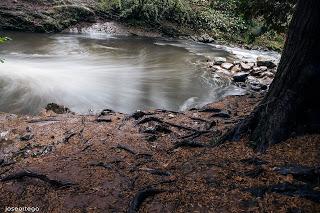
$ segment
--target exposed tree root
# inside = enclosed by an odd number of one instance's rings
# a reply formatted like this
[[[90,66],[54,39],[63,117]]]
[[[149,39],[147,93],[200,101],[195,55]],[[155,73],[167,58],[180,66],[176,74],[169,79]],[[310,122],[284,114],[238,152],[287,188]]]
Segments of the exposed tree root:
[[[199,137],[204,134],[210,133],[210,131],[198,131],[196,132],[195,132],[191,134],[185,136],[179,137],[182,139],[187,139],[188,138],[193,139]]]
[[[59,188],[64,187],[69,187],[74,184],[68,181],[53,180],[43,174],[40,174],[30,171],[25,170],[23,171],[9,175],[0,180],[4,182],[14,180],[20,180],[27,177],[31,178],[35,178],[41,180],[50,184],[51,186]]]
[[[300,197],[311,200],[318,203],[320,202],[320,192],[314,190],[308,186],[304,185],[298,185],[287,183],[280,183],[282,184],[278,184],[269,186],[265,186],[254,188],[244,190],[249,192],[253,195],[257,197],[262,197],[267,193],[273,192],[276,193],[294,197]]]
[[[222,111],[221,109],[213,108],[202,108],[204,109],[200,109],[199,112],[203,112],[214,113],[218,113]]]
[[[78,133],[76,133],[73,132],[68,134],[64,137],[63,142],[64,143],[68,143],[71,138],[77,134]]]
[[[166,171],[163,171],[158,169],[142,168],[139,169],[139,170],[148,172],[149,173],[154,175],[163,176],[169,176],[172,174]]]
[[[188,140],[184,140],[184,141],[179,142],[174,145],[174,149],[176,149],[180,147],[184,147],[199,148],[208,147],[209,145],[204,144],[197,142]]]
[[[100,123],[104,122],[109,123],[107,122],[111,122],[113,121],[109,118],[104,118],[98,117],[96,120],[96,122]]]
[[[136,155],[137,153],[128,147],[127,146],[118,144],[115,148],[123,150],[129,152],[131,154]]]
[[[180,125],[169,122],[163,121],[159,118],[152,116],[150,117],[148,117],[141,120],[137,123],[139,125],[150,122],[157,122],[159,123],[168,125],[176,128],[185,130],[190,131],[199,131],[195,129],[193,129],[193,128]]]
[[[138,211],[142,204],[147,198],[155,195],[161,193],[165,192],[164,190],[152,188],[148,188],[140,191],[135,195],[132,201],[128,210],[128,213],[134,213],[138,212]]]
[[[99,162],[97,163],[91,163],[90,166],[102,167],[106,169],[112,169],[112,165],[108,163]]]
[[[35,123],[50,122],[57,122],[61,121],[55,118],[48,118],[46,119],[33,119],[28,121],[28,123]]]

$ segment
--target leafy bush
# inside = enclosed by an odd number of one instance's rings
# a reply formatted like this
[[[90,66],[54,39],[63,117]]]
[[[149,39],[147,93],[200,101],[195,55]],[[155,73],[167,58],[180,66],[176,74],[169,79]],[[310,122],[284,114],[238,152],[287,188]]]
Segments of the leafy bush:
[[[296,5],[297,0],[239,0],[237,4],[238,11],[240,11],[247,20],[253,20],[258,19],[262,20],[264,27],[269,30],[275,30],[278,32],[285,32],[287,29],[291,19],[294,9],[295,3]]]
[[[174,32],[191,32],[187,30],[195,32],[205,32],[216,38],[239,43],[257,43],[256,38],[263,37],[258,41],[265,46],[271,46],[275,49],[283,44],[283,38],[279,35],[286,30],[292,14],[296,0],[100,0],[100,6],[103,11],[121,20],[137,24],[147,24],[164,26],[162,29],[167,29],[165,25],[169,23]],[[263,36],[266,32],[269,35]]]
[[[0,44],[8,40],[8,39],[9,38],[5,37],[0,36]],[[3,59],[0,58],[0,63],[3,63],[4,62]]]
[[[110,11],[114,13],[120,18],[118,19],[131,20],[143,21],[151,24],[158,24],[162,21],[170,21],[180,23],[185,23],[190,20],[190,16],[191,8],[186,0],[101,0],[101,8],[104,10]]]

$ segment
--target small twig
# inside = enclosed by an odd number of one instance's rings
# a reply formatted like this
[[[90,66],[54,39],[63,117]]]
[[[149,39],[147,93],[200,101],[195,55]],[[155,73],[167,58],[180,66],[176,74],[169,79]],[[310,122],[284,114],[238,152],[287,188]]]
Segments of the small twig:
[[[184,147],[199,148],[208,147],[208,145],[193,141],[185,140],[180,142],[179,142],[174,145],[174,149],[176,149],[180,147]]]
[[[188,117],[191,119],[197,121],[205,122],[206,123],[210,123],[210,121],[200,118],[196,117]]]
[[[115,148],[123,150],[128,152],[134,155],[138,154],[137,153],[129,148],[129,147],[122,145],[118,144]]]
[[[74,133],[71,133],[67,134],[63,140],[63,143],[68,143],[71,138],[77,134],[73,132]]]
[[[88,145],[81,150],[84,151],[93,146],[93,144],[90,144]]]
[[[167,171],[157,170],[159,169],[144,168],[140,168],[139,170],[147,172],[154,175],[165,176],[171,176],[171,173]]]
[[[49,122],[59,122],[60,120],[53,118],[49,118],[47,119],[33,119],[26,122],[30,123],[34,123]]]
[[[100,162],[98,163],[91,163],[90,166],[94,166],[101,167],[108,169],[112,169],[112,165],[107,163]]]

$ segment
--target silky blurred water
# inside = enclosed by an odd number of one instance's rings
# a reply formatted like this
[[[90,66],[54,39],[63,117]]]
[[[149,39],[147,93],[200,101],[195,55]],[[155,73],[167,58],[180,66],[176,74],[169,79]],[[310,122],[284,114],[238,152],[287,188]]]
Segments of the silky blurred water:
[[[49,103],[53,102],[64,105],[78,113],[86,113],[90,110],[97,112],[106,108],[128,113],[140,109],[161,108],[171,110],[185,110],[191,107],[200,106],[218,99],[226,95],[244,93],[240,89],[230,86],[230,82],[222,80],[213,80],[210,72],[205,67],[206,56],[220,56],[232,58],[231,54],[226,51],[208,45],[186,41],[167,40],[159,38],[148,38],[129,36],[113,36],[105,34],[45,34],[4,32],[13,40],[0,45],[0,58],[5,58],[5,63],[0,64],[0,111],[4,112],[28,114],[36,114]]]

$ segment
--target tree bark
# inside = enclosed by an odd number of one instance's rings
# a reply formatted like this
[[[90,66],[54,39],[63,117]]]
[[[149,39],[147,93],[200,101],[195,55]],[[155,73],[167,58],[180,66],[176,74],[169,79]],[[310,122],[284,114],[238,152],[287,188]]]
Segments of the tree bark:
[[[320,133],[320,97],[319,93],[320,81],[320,0],[299,0],[288,31],[287,39],[278,68],[275,78],[267,94],[257,108],[230,134],[228,139],[235,139],[240,136],[249,133],[250,142],[260,151],[265,150],[268,146],[282,141],[293,135],[311,133]]]

